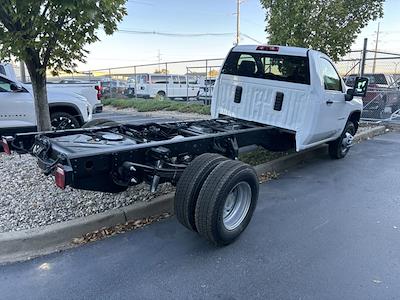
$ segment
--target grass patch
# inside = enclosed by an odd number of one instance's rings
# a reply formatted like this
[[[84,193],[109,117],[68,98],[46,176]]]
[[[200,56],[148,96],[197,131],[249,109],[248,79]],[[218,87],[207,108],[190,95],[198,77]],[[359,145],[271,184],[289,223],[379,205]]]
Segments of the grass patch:
[[[142,99],[138,98],[134,99],[116,99],[111,98],[102,100],[103,105],[107,106],[108,105],[121,109],[126,108],[133,108],[139,112],[160,111],[175,111],[185,113],[196,113],[206,115],[210,115],[210,105],[205,105],[194,103],[180,102],[168,100],[152,99]]]
[[[239,160],[244,162],[250,165],[254,166],[268,162],[286,155],[290,154],[292,152],[273,152],[266,150],[262,147],[258,147],[255,151],[239,154]]]

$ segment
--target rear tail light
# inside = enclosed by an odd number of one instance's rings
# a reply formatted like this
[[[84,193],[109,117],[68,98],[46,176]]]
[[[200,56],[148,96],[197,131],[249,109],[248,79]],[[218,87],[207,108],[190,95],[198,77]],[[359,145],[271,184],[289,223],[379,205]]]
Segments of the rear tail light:
[[[268,51],[277,52],[279,51],[279,47],[277,46],[258,46],[256,50],[263,51]]]
[[[11,150],[7,140],[5,139],[7,138],[2,138],[1,140],[1,144],[5,153],[8,155],[11,155]]]
[[[56,186],[63,190],[64,190],[66,186],[65,183],[65,172],[62,166],[60,165],[58,165],[55,170],[55,175],[54,173],[55,178],[55,182]]]
[[[103,90],[102,86],[95,86],[95,88],[97,91],[97,100],[101,100],[102,96],[102,88]]]

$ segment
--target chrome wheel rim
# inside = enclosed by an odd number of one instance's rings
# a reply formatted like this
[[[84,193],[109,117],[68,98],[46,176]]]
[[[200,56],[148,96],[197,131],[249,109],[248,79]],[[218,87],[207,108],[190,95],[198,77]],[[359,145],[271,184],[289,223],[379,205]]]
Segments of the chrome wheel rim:
[[[230,231],[234,230],[241,225],[247,214],[249,210],[251,202],[252,194],[250,185],[246,182],[240,182],[231,190],[226,199],[224,204],[223,213],[223,223],[225,228]]]
[[[343,154],[347,153],[352,145],[354,137],[351,132],[346,132],[344,137],[342,141],[341,149],[342,153]]]

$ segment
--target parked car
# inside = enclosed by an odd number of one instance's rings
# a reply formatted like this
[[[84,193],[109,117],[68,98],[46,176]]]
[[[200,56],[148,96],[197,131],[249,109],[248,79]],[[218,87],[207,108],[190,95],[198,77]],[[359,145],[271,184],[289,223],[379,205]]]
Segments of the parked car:
[[[349,151],[358,127],[362,106],[361,97],[365,95],[368,79],[360,78],[356,80],[354,88],[347,90],[331,59],[323,53],[310,49],[264,45],[260,46],[236,46],[229,52],[215,87],[212,100],[212,119],[204,120],[117,126],[104,127],[109,121],[93,120],[92,127],[77,132],[69,130],[59,134],[48,133],[37,136],[33,134],[2,138],[1,142],[9,154],[15,144],[20,152],[29,152],[40,161],[39,167],[49,174],[54,175],[55,183],[62,190],[68,186],[79,189],[107,192],[120,192],[143,182],[148,183],[153,193],[161,183],[169,182],[177,186],[174,203],[174,211],[178,221],[185,227],[216,245],[228,245],[238,238],[250,222],[258,200],[259,182],[255,170],[250,166],[238,160],[239,148],[255,144],[278,151],[294,148],[298,151],[328,143],[330,156],[335,159],[344,158]]]
[[[89,81],[75,80],[71,80],[65,79],[67,80],[62,80],[58,82],[47,82],[47,90],[51,92],[52,91],[59,92],[57,91],[75,93],[82,96],[86,98],[91,105],[93,109],[93,113],[99,113],[103,111],[103,106],[101,102],[102,95],[102,91],[101,86],[99,81]]]
[[[106,78],[106,79],[101,80],[100,86],[101,85],[102,96],[105,98],[116,97],[124,95],[127,85],[124,81],[120,80]]]
[[[84,97],[91,105],[94,113],[101,112],[103,108],[101,101],[102,93],[101,95],[100,81],[95,81],[72,79],[65,79],[58,81],[47,81],[47,88],[48,92],[75,93]],[[17,82],[15,71],[11,64],[4,63],[0,63],[0,74],[2,74],[12,81]],[[29,89],[32,89],[30,82],[23,85]]]
[[[137,96],[144,98],[155,98],[157,95],[161,97],[167,97],[171,99],[179,98],[185,100],[197,97],[199,90],[199,78],[195,76],[187,75],[159,74],[155,74],[146,73],[136,75]]]
[[[23,132],[31,132],[37,130],[36,124],[36,117],[32,90],[32,86],[23,84],[12,80],[4,75],[0,74],[0,135],[5,135]],[[92,119],[92,107],[85,97],[78,94],[58,91],[54,90],[48,91],[48,98],[52,128],[59,130],[79,128],[85,123]]]
[[[13,65],[9,63],[0,63],[0,74],[4,75],[5,76],[14,81],[18,81],[17,80]]]
[[[213,96],[213,91],[216,80],[215,78],[208,78],[210,79],[205,79],[203,84],[199,87],[199,91],[197,99],[201,101],[203,101],[204,104],[207,105],[211,104],[212,94]]]
[[[379,73],[374,74],[364,74],[365,77],[369,79],[368,91],[366,95],[363,99],[364,108],[363,117],[367,118],[382,119],[389,116],[393,113],[400,109],[400,92],[398,82],[394,79],[393,75]],[[351,86],[354,84],[355,80],[358,75],[353,74],[347,77],[346,84],[347,86]]]

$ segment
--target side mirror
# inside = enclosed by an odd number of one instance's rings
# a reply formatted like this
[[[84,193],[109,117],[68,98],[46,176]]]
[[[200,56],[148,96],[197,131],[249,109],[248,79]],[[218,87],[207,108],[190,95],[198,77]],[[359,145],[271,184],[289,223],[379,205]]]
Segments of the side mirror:
[[[13,92],[19,92],[23,91],[23,89],[20,85],[19,87],[16,83],[10,83],[10,90]]]
[[[353,88],[348,89],[345,95],[345,101],[350,101],[355,97],[361,97],[361,98],[365,97],[367,92],[369,79],[364,77],[356,77],[355,83]]]
[[[361,97],[365,97],[368,87],[369,79],[364,77],[357,77],[355,81],[354,87],[353,90],[353,96]]]

